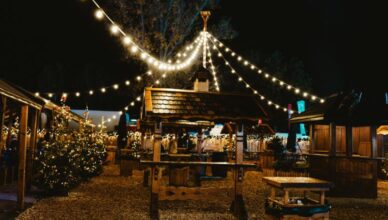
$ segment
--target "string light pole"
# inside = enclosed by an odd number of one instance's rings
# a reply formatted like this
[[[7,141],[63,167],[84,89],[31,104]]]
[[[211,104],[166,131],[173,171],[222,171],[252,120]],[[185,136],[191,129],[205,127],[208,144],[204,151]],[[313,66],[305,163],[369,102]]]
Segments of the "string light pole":
[[[203,48],[203,67],[206,68],[206,64],[207,46],[207,28],[207,23],[209,18],[211,14],[210,11],[201,11],[201,16],[203,20],[203,33],[201,33],[205,35],[204,39]]]

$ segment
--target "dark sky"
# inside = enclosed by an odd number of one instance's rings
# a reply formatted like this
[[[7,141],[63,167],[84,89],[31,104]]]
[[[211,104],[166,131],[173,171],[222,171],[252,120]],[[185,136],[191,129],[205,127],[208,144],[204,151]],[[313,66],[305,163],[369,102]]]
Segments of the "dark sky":
[[[300,58],[304,63],[313,80],[313,89],[316,94],[323,96],[342,90],[351,88],[388,89],[387,70],[383,67],[387,55],[380,56],[379,52],[385,52],[382,44],[384,37],[377,31],[387,27],[386,21],[372,1],[349,2],[336,0],[284,1],[275,0],[267,1],[239,1],[225,0],[217,13],[231,18],[235,29],[239,32],[239,36],[230,43],[236,51],[256,50],[269,52],[279,50],[288,55]],[[36,1],[4,0],[0,7],[0,55],[0,76],[33,91],[75,91],[81,88],[89,89],[124,81],[140,73],[139,67],[135,62],[123,60],[122,47],[118,41],[109,34],[105,26],[95,20],[92,14],[94,8],[90,2],[77,0],[40,0]],[[129,99],[128,91],[121,91],[115,98],[105,97],[92,100],[83,100],[73,104],[79,107],[87,102],[94,108],[102,108],[116,110],[127,103]],[[57,64],[67,71],[60,76],[52,74],[43,79],[41,76],[51,71]],[[85,76],[85,68],[91,74]]]

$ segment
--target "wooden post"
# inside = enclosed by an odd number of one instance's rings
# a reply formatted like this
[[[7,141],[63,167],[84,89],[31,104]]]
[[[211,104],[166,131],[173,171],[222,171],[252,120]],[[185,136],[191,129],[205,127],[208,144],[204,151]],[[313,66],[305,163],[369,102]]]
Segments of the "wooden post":
[[[371,146],[371,158],[373,158],[377,157],[378,154],[377,153],[377,126],[373,126],[375,125],[371,126],[370,127]]]
[[[310,124],[309,130],[310,140],[309,152],[311,155],[314,151],[315,144],[313,143],[315,143],[314,134],[315,130],[314,129],[314,124]]]
[[[37,131],[39,120],[40,111],[38,110],[34,110],[33,119],[32,117],[31,126],[31,132],[30,141],[27,158],[26,171],[26,187],[27,191],[30,189],[32,181],[32,179],[33,171],[32,173],[33,167],[33,161],[35,156],[35,152],[37,143]]]
[[[201,127],[198,131],[197,138],[197,146],[196,144],[197,153],[199,154],[201,153],[201,149],[203,141],[203,137],[204,137]]]
[[[17,205],[20,210],[24,209],[25,184],[26,164],[26,154],[27,138],[27,134],[28,112],[28,106],[24,104],[21,108],[21,115],[19,131],[19,156],[18,177],[18,182],[17,201]]]
[[[150,212],[150,216],[152,220],[158,220],[159,218],[158,205],[159,196],[160,184],[160,180],[162,176],[162,170],[157,166],[156,166],[152,168],[152,174],[151,179],[152,177],[151,186],[151,199]],[[162,122],[160,121],[156,121],[155,123],[154,134],[153,155],[153,161],[158,163],[161,159],[161,152],[162,126]]]
[[[2,96],[1,99],[1,105],[2,103],[1,107],[0,122],[0,156],[2,153],[3,139],[2,134],[2,130],[4,125],[6,109],[7,105],[7,98],[4,96]]]
[[[336,144],[336,124],[334,123],[330,123],[329,125],[329,129],[330,135],[329,133],[330,147],[330,152],[329,150],[330,156],[336,156],[336,147],[337,149]]]
[[[352,126],[346,126],[346,154],[348,157],[352,157],[353,153],[353,137]]]
[[[239,219],[247,219],[247,213],[244,202],[242,193],[243,187],[243,179],[244,175],[243,168],[241,167],[237,167],[237,166],[233,168],[234,174],[234,182],[233,201],[231,207],[231,209],[234,215]],[[243,163],[243,150],[244,142],[243,144],[244,138],[244,127],[242,123],[237,123],[236,136],[237,141],[236,148],[236,159],[235,164],[239,164]]]

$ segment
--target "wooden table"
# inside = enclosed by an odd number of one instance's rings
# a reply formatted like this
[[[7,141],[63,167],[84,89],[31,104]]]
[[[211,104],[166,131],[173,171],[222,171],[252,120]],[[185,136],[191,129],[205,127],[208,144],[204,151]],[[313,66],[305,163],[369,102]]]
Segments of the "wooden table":
[[[325,192],[330,190],[332,186],[330,182],[309,177],[264,177],[262,182],[266,182],[271,188],[271,193],[267,201],[268,202],[285,209],[290,208],[315,208],[320,207],[325,208],[329,207],[325,203]],[[318,213],[306,219],[316,218],[320,218],[329,219],[329,212]],[[307,196],[309,191],[317,192],[321,195],[319,201],[312,199]],[[303,192],[304,194],[304,198],[290,197],[290,191]],[[299,218],[295,218],[295,215],[284,215],[281,219],[304,219],[303,217]],[[276,190],[284,191],[283,197],[277,198],[276,195]],[[307,201],[302,203],[301,201]]]

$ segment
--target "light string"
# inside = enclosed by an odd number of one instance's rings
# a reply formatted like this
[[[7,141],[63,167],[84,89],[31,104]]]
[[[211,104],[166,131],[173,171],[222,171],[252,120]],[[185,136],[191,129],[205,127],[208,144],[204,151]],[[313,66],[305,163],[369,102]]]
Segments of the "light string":
[[[121,34],[122,38],[123,44],[129,48],[130,48],[131,54],[139,56],[141,60],[145,61],[150,66],[157,69],[161,71],[170,72],[174,72],[185,69],[193,65],[193,61],[196,57],[199,50],[198,46],[193,50],[192,50],[191,54],[185,57],[184,56],[184,60],[180,60],[176,63],[174,65],[170,59],[166,62],[155,57],[135,43],[130,35],[124,32],[108,14],[102,8],[97,2],[96,0],[92,0],[93,4],[95,5],[97,9],[94,14],[97,19],[102,20],[105,18],[111,23],[110,30],[113,35],[117,35]],[[196,37],[196,40],[200,39],[204,39],[202,31],[199,36]],[[193,49],[193,45],[187,46],[188,50]]]
[[[212,55],[209,45],[207,45],[207,51],[208,51],[207,53],[208,61],[210,65],[210,71],[212,74],[214,82],[214,86],[216,87],[216,91],[220,91],[219,83],[218,81],[216,69],[214,65],[213,64]],[[205,57],[206,59],[206,56]]]
[[[217,56],[223,59],[225,66],[226,66],[230,69],[230,73],[236,75],[238,78],[238,82],[239,82],[245,85],[245,87],[253,92],[253,94],[259,96],[261,101],[266,103],[268,106],[272,106],[276,109],[281,109],[285,112],[289,111],[288,110],[288,108],[283,106],[283,107],[279,104],[278,104],[267,98],[263,95],[257,90],[252,87],[233,67],[226,59],[219,49],[218,48],[218,47],[213,47],[213,49],[217,51]],[[211,38],[210,41],[211,42],[213,46],[215,46],[215,43]],[[291,109],[289,113],[293,114],[295,112],[292,110]]]
[[[314,101],[320,100],[319,101],[320,103],[324,103],[326,101],[322,98],[319,98],[319,97],[306,91],[303,91],[299,88],[283,81],[275,77],[259,68],[251,62],[241,56],[234,51],[227,47],[219,40],[215,37],[209,33],[207,36],[213,43],[213,49],[218,48],[224,48],[223,50],[232,57],[235,58],[238,63],[242,63],[244,67],[248,68],[252,71],[254,71],[258,74],[264,76],[264,78],[271,81],[276,85],[277,85],[282,88],[284,88],[290,91],[294,91],[294,94],[303,96],[305,98],[309,98],[309,100]]]

